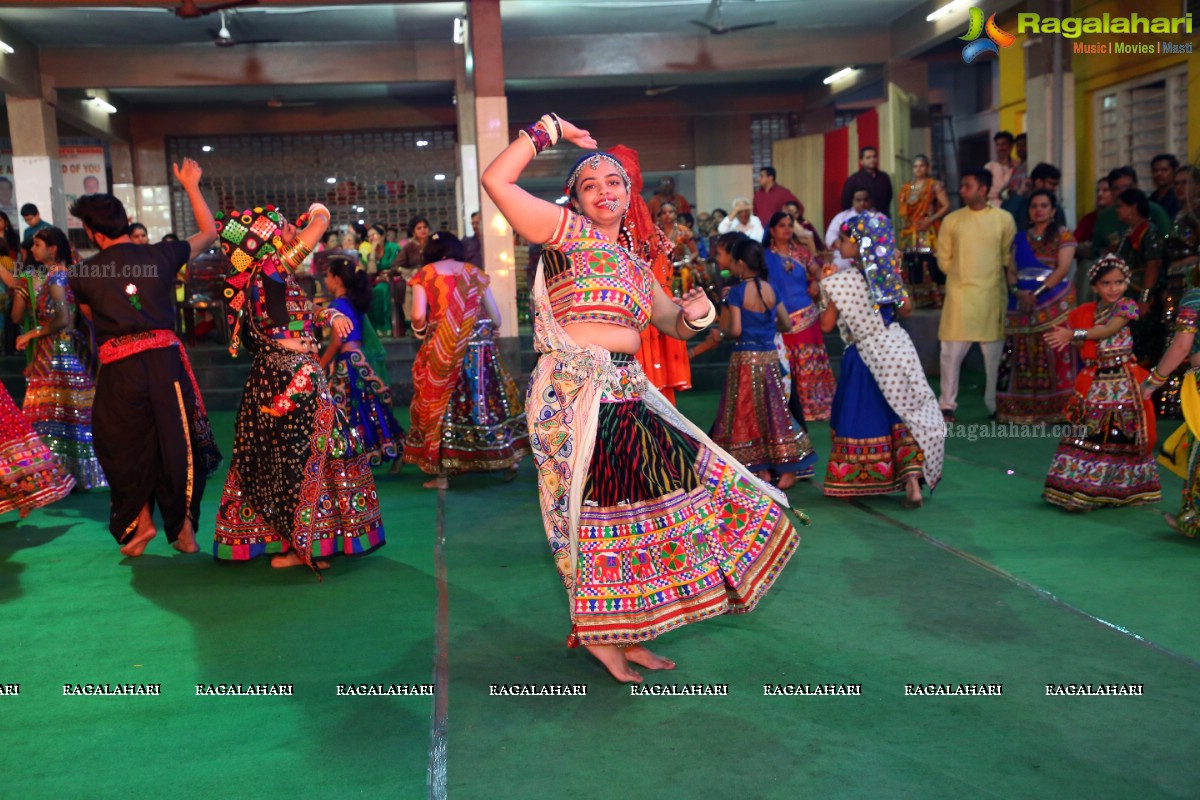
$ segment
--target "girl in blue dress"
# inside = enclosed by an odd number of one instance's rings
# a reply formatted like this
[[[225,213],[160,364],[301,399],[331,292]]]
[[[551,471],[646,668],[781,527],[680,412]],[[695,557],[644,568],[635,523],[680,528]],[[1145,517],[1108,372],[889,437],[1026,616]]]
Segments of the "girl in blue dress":
[[[770,480],[772,471],[779,476],[778,487],[787,490],[800,478],[813,476],[816,455],[808,435],[790,412],[774,339],[776,331],[787,332],[792,328],[791,318],[766,278],[763,246],[747,237],[734,242],[731,252],[733,274],[742,281],[731,288],[720,315],[721,336],[736,340],[711,437],[715,442],[764,480]]]
[[[372,294],[368,276],[343,260],[330,260],[325,286],[334,297],[331,307],[351,319],[354,328],[343,338],[332,332],[332,340],[321,359],[322,368],[330,370],[329,388],[335,403],[339,406],[361,438],[365,453],[372,467],[381,465],[385,461],[396,462],[402,452],[403,430],[394,416],[390,386],[380,377],[368,357],[367,346],[374,337],[367,315],[371,306]]]

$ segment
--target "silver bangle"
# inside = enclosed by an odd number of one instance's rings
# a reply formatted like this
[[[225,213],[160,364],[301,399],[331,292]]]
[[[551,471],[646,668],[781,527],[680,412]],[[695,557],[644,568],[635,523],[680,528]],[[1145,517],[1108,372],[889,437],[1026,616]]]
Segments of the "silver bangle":
[[[1073,333],[1073,340],[1082,341],[1087,339],[1088,329],[1075,329]]]

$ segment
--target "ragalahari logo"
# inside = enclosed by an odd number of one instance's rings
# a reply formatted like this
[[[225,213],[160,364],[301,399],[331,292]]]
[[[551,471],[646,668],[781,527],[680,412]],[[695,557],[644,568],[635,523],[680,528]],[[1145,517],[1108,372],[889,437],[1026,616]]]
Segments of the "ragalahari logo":
[[[970,43],[964,47],[962,54],[965,63],[970,63],[984,53],[989,52],[998,54],[1000,48],[1005,48],[1013,44],[1016,37],[1001,29],[996,23],[994,14],[988,17],[985,24],[982,9],[972,7],[969,11],[969,26],[967,34],[959,38]],[[987,38],[979,38],[985,34]]]

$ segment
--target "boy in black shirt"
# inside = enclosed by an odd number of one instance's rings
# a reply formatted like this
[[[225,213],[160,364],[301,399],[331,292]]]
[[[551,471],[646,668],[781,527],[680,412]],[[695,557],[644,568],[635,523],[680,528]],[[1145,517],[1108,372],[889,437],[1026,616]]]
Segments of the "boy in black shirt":
[[[194,535],[205,481],[220,460],[185,351],[174,332],[176,273],[194,257],[210,248],[217,236],[214,218],[198,188],[202,172],[196,161],[185,159],[182,168],[173,164],[174,173],[188,194],[199,232],[187,241],[138,246],[128,240],[129,221],[122,203],[109,193],[78,197],[70,209],[101,252],[81,264],[69,283],[83,311],[93,322],[101,364],[93,410],[93,434],[96,453],[111,488],[110,531],[127,557],[140,556],[157,532],[152,515],[156,503],[160,508],[168,541],[182,553],[198,552]]]

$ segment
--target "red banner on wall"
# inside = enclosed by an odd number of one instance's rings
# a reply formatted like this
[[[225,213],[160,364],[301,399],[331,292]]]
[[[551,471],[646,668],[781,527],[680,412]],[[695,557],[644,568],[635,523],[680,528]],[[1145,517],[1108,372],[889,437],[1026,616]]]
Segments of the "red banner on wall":
[[[841,127],[825,134],[824,151],[824,219],[822,225],[822,232],[826,229],[835,215],[844,210],[841,206],[841,190],[849,174],[848,166],[849,160],[849,127]]]

